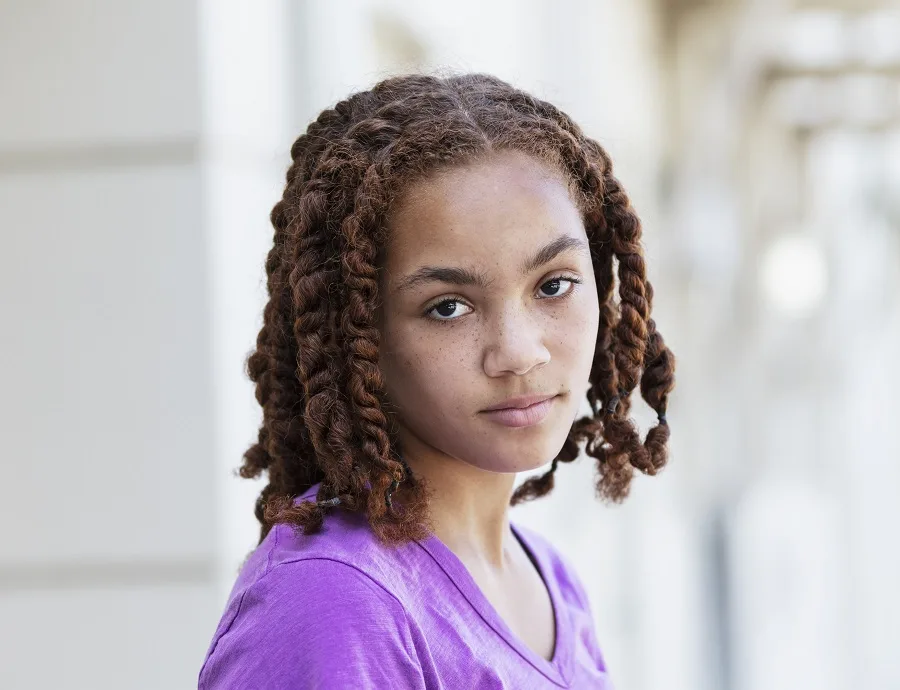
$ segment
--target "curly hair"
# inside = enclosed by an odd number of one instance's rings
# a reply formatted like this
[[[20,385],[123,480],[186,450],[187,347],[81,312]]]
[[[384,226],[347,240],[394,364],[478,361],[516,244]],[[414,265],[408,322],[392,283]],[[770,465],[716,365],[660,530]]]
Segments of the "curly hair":
[[[322,112],[293,144],[283,195],[270,213],[275,238],[266,260],[268,298],[261,330],[245,365],[264,415],[257,441],[245,452],[239,475],[253,479],[268,470],[268,482],[257,499],[255,513],[261,525],[260,543],[275,523],[289,523],[305,533],[320,531],[326,512],[333,507],[364,514],[381,543],[396,544],[428,535],[427,489],[404,462],[397,432],[387,417],[375,314],[379,299],[378,271],[387,239],[386,222],[408,185],[440,170],[477,161],[494,152],[513,149],[529,154],[563,175],[580,210],[591,249],[600,306],[599,330],[586,393],[592,414],[576,420],[548,471],[523,482],[512,495],[511,506],[550,493],[557,466],[577,459],[582,443],[586,454],[597,460],[596,496],[618,504],[628,495],[634,468],[653,476],[666,464],[669,430],[665,415],[668,397],[674,386],[675,359],[650,317],[653,290],[647,278],[641,243],[641,223],[613,172],[609,154],[562,111],[490,74],[470,73],[440,77],[418,73],[389,77]],[[659,417],[643,441],[629,416],[632,392],[639,385],[641,395]],[[295,502],[296,497],[321,481],[316,501]],[[618,300],[615,293],[614,258],[617,262]]]

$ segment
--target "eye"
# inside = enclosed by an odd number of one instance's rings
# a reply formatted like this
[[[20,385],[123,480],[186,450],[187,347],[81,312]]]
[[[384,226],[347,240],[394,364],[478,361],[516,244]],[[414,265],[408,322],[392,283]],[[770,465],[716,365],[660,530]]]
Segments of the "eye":
[[[541,285],[541,289],[548,288],[555,294],[548,295],[544,298],[561,298],[567,296],[573,292],[576,284],[580,284],[582,280],[573,276],[561,275],[547,281]],[[572,286],[563,292],[560,292],[563,283],[568,283]]]
[[[454,320],[461,315],[458,307],[464,303],[458,299],[450,298],[441,301],[427,309],[425,313],[430,318],[437,321],[450,321]],[[437,316],[432,316],[433,313]]]
[[[425,317],[435,321],[444,322],[450,322],[466,314],[460,311],[461,306],[468,308],[460,298],[447,298],[426,309],[424,313]],[[569,275],[561,275],[544,282],[540,289],[546,289],[553,293],[539,298],[547,300],[558,299],[564,299],[573,293],[575,285],[581,283],[582,279]],[[560,292],[566,283],[572,285],[567,290]]]

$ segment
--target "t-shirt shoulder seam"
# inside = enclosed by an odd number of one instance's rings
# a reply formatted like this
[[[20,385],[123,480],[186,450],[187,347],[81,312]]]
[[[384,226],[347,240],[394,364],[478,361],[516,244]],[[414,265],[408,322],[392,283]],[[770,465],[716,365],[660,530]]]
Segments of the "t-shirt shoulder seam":
[[[407,609],[396,595],[381,582],[370,574],[356,565],[347,561],[331,556],[302,555],[278,563],[271,567],[268,572],[257,580],[257,582],[269,575],[279,568],[283,566],[306,561],[329,561],[343,565],[353,570],[367,580],[375,585],[397,603],[408,617]]]
[[[235,614],[229,622],[226,628],[217,635],[208,653],[200,670],[198,678],[198,690],[203,690],[204,673],[207,668],[208,662],[213,656],[220,642],[231,629],[240,615],[247,592],[254,583],[250,583],[241,593]]]
[[[407,608],[397,596],[378,579],[356,565],[347,561],[333,556],[301,555],[273,564],[268,561],[264,572],[245,586],[241,594],[235,620],[240,612],[240,607],[246,592],[255,587],[260,586],[277,571],[284,566],[306,561],[329,561],[343,565],[353,570],[382,591],[399,605],[409,619]],[[222,634],[222,637],[228,632],[227,628]]]
[[[412,628],[412,620],[408,610],[394,593],[387,588],[378,580],[357,566],[344,560],[328,556],[320,556],[304,555],[271,565],[271,558],[267,559],[267,564],[263,573],[248,584],[241,592],[236,611],[234,616],[225,629],[216,638],[214,643],[207,656],[207,660],[212,657],[219,643],[231,629],[241,612],[245,597],[249,590],[259,586],[282,566],[305,561],[329,561],[341,564],[353,570],[375,585],[397,603],[403,612],[408,626]],[[207,664],[205,660],[200,672],[198,682],[198,690],[202,690],[202,684]]]
[[[273,555],[278,545],[278,538],[279,534],[278,523],[272,526],[273,533],[273,543],[268,552],[265,566],[262,575],[257,580],[261,579],[267,575],[271,571],[272,567],[271,564]]]
[[[415,644],[412,639],[413,635],[412,630],[419,628],[414,622],[409,610],[397,596],[381,582],[369,573],[354,564],[332,556],[301,555],[297,557],[278,563],[271,569],[270,574],[275,572],[279,567],[305,561],[328,561],[346,566],[361,576],[364,580],[373,584],[395,602],[402,612],[407,628],[404,641],[412,646],[411,651],[415,650]]]
[[[225,629],[220,632],[216,637],[207,655],[207,660],[212,657],[219,643],[231,629],[240,615],[246,595],[253,585],[261,581],[272,569],[271,563],[273,555],[278,545],[278,523],[272,527],[273,533],[272,537],[273,542],[267,553],[266,562],[262,574],[249,583],[241,592],[235,613]],[[205,660],[199,672],[198,681],[198,690],[203,690],[199,687],[202,682],[207,665]]]

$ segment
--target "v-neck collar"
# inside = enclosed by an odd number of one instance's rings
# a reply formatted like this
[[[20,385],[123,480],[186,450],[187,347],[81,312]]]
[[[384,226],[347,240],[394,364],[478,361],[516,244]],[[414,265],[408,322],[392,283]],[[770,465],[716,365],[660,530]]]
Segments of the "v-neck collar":
[[[553,683],[567,688],[572,676],[572,656],[571,623],[567,610],[563,606],[563,599],[556,580],[552,575],[551,565],[545,560],[544,555],[511,520],[510,529],[536,565],[548,592],[553,609],[555,625],[555,646],[552,660],[548,661],[529,647],[516,635],[487,598],[464,564],[455,553],[434,534],[418,542],[433,558],[485,622],[518,654]]]

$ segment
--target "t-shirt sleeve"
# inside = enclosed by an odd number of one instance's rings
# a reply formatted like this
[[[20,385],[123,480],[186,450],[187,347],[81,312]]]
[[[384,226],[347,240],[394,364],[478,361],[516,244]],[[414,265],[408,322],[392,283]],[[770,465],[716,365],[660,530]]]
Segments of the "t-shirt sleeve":
[[[425,685],[421,667],[416,656],[410,621],[402,604],[372,578],[348,564],[330,559],[314,558],[278,565],[243,592],[231,623],[221,627],[199,675],[199,690],[234,690],[247,688],[298,689],[333,688],[379,688],[424,689]]]

